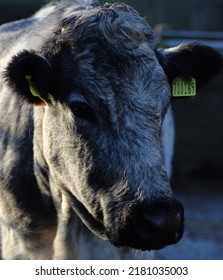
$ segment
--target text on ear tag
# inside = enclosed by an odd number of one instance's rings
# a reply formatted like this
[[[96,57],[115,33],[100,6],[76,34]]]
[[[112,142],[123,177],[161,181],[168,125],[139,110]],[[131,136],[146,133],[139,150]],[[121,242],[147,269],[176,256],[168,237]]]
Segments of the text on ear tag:
[[[172,96],[175,97],[195,97],[196,95],[196,80],[193,78],[191,78],[187,80],[183,80],[182,78],[177,77],[173,80],[172,85]]]

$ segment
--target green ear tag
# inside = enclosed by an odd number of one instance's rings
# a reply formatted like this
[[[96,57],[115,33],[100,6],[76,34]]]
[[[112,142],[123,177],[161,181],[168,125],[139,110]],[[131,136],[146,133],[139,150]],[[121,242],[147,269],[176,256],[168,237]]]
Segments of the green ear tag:
[[[46,100],[42,98],[37,88],[36,87],[35,83],[32,80],[32,75],[26,75],[25,78],[27,81],[29,85],[31,94],[35,97],[37,97],[41,100],[43,101],[37,104],[35,104],[33,105],[46,106]]]
[[[187,81],[182,79],[182,78],[177,77],[173,80],[172,85],[172,96],[175,97],[195,97],[196,95],[196,80],[193,78],[191,78]]]

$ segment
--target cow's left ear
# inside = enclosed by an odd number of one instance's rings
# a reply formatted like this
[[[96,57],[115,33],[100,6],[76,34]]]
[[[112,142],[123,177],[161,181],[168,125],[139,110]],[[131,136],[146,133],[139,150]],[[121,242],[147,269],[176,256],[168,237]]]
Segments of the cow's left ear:
[[[213,48],[200,43],[188,43],[182,44],[176,47],[168,49],[163,49],[157,50],[156,55],[168,78],[171,84],[174,78],[179,77],[184,79],[195,78],[197,83],[198,87],[202,86],[214,77],[220,72],[222,68],[223,62],[222,56]]]
[[[4,75],[7,83],[13,90],[16,94],[22,97],[30,103],[41,106],[46,104],[51,97],[52,82],[53,78],[52,71],[51,67],[48,61],[44,57],[40,56],[33,51],[24,51],[13,57],[11,61],[7,67]]]

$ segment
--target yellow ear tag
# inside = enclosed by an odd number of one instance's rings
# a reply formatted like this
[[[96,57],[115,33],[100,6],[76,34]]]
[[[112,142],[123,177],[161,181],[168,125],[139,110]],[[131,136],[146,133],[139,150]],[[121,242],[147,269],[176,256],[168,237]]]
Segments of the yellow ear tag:
[[[38,97],[41,101],[42,102],[34,103],[32,104],[35,106],[46,106],[47,104],[46,100],[42,98],[39,92],[36,87],[35,83],[32,80],[32,75],[26,75],[25,77],[29,85],[31,94],[35,97]]]
[[[177,77],[173,80],[172,85],[172,96],[175,97],[195,97],[196,95],[196,80],[193,78],[186,80],[181,79],[183,78]]]

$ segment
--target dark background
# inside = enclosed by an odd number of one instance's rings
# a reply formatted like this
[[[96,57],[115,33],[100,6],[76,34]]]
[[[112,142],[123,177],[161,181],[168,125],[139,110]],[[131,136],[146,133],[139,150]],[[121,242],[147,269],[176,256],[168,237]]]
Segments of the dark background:
[[[223,0],[189,0],[185,1],[173,0],[125,0],[116,2],[124,2],[136,8],[140,13],[148,16],[148,19],[151,25],[154,26],[161,23],[166,24],[172,29],[184,29],[199,30],[222,31],[223,17],[222,18],[223,4]],[[48,3],[48,0],[22,0],[18,1],[14,0],[0,0],[0,24],[7,21],[21,18],[29,15],[42,5]],[[103,3],[107,1],[99,1]]]
[[[169,258],[170,252],[173,258],[178,258],[223,259],[223,240],[222,236],[223,228],[223,115],[223,73],[222,73],[207,86],[201,90],[196,98],[179,100],[175,100],[173,105],[176,127],[176,136],[175,153],[173,165],[173,175],[172,182],[173,188],[187,207],[188,205],[187,219],[186,238],[184,242],[190,241],[194,250],[198,246],[197,251],[193,256],[189,255],[186,247],[189,243],[182,243],[182,247],[178,247],[181,256],[168,251],[163,251],[163,258]],[[127,0],[122,2],[129,4],[135,8],[142,14],[146,16],[151,26],[158,30],[169,30],[214,31],[223,32],[223,0],[189,0],[185,1],[173,0]],[[46,0],[22,0],[18,1],[8,0],[0,0],[0,23],[22,18],[30,15],[44,4],[49,2]],[[199,237],[205,242],[216,242],[216,247],[221,248],[221,253],[215,252],[216,248],[207,252],[203,243],[199,247]],[[195,220],[195,212],[200,213]],[[220,41],[221,47],[223,49],[223,41]]]

